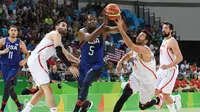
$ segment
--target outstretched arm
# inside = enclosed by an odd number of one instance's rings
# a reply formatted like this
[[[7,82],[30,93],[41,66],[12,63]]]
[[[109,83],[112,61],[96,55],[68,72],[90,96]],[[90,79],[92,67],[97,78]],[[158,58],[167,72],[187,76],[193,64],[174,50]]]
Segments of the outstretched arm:
[[[126,45],[132,50],[141,54],[148,54],[149,53],[149,49],[146,48],[142,46],[139,46],[133,43],[124,30],[123,31],[122,24],[122,20],[120,17],[117,23],[116,21],[117,26],[119,30]]]
[[[129,51],[128,53],[123,56],[120,60],[117,65],[117,71],[119,72],[122,68],[122,63],[127,61],[131,59],[133,55],[133,51]]]
[[[107,19],[104,19],[104,21],[101,26],[96,29],[96,30],[91,33],[88,33],[84,28],[80,29],[78,33],[79,41],[83,41],[84,40],[88,41],[92,41],[96,39],[104,29],[107,23]]]

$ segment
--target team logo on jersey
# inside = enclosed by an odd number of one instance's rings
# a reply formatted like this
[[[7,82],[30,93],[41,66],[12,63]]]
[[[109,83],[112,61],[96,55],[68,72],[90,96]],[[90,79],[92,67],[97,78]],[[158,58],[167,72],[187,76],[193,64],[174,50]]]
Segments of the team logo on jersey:
[[[13,45],[6,45],[6,48],[9,48],[11,50],[17,50],[17,46]]]
[[[95,44],[100,43],[100,42],[99,38],[95,38],[97,39],[92,42],[88,42],[88,44]]]

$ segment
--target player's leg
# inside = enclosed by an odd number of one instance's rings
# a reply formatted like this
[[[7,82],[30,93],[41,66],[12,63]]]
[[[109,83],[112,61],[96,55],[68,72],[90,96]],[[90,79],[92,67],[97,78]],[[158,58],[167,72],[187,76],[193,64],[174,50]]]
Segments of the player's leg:
[[[172,98],[175,104],[178,111],[181,111],[182,106],[181,101],[181,95],[179,94],[175,95],[171,95]]]
[[[52,93],[52,89],[51,88],[50,83],[46,84],[42,84],[41,87],[43,90],[46,100],[47,103],[49,107],[51,112],[57,112],[57,110],[54,98]]]
[[[1,111],[4,111],[6,105],[9,97],[9,91],[12,85],[12,84],[11,80],[10,82],[5,82],[4,87],[4,91],[2,100]]]
[[[10,95],[12,99],[15,103],[17,106],[19,111],[21,111],[22,110],[24,105],[23,104],[19,102],[17,95],[14,90],[14,85],[16,85],[17,79],[15,78],[12,82],[13,84],[9,91]]]
[[[162,90],[163,95],[166,102],[168,108],[170,112],[176,112],[175,105],[174,107],[174,102],[171,96],[172,91],[174,87],[175,82],[178,74],[178,70],[169,70],[165,71],[168,72],[164,75],[166,75],[162,82],[161,83],[161,84],[158,89],[161,90]]]
[[[22,112],[29,112],[32,108],[35,104],[36,106],[36,104],[44,95],[44,93],[41,87],[40,86],[39,91],[36,92],[32,97],[30,101],[23,110]]]
[[[117,102],[114,107],[113,112],[120,112],[124,104],[133,93],[132,88],[131,90],[130,85],[128,82],[125,87],[121,96]]]
[[[92,82],[96,80],[102,73],[102,69],[96,70],[91,69],[91,70],[88,71],[85,78],[84,79],[82,86],[82,88],[79,94],[78,99],[76,103],[76,105],[83,108],[83,109],[87,109],[85,110],[81,110],[82,112],[86,111],[92,106],[92,102],[91,102],[87,100],[86,99],[88,95],[89,86],[93,83]],[[74,112],[78,112],[78,110],[76,109],[74,109]]]
[[[80,64],[79,71],[78,83],[78,87],[76,88],[78,88],[78,92],[77,96],[78,96],[80,92],[82,87],[83,81],[86,75],[84,69],[83,70],[81,65]],[[74,112],[75,111],[79,111],[80,107],[79,105],[75,104]],[[78,98],[77,97],[77,99],[78,99]]]
[[[158,97],[157,97],[154,99],[151,98],[155,95],[155,92],[156,91],[157,91],[155,88],[154,84],[143,84],[142,87],[139,88],[139,94],[140,98],[139,107],[141,110],[144,110],[158,104],[160,102],[160,98]],[[156,90],[154,91],[152,91],[152,90]]]

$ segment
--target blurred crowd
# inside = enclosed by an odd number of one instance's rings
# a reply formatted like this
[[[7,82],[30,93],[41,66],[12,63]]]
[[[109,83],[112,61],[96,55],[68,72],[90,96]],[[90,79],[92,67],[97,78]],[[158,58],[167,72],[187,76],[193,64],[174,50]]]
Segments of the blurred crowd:
[[[35,49],[37,45],[44,36],[45,34],[54,29],[53,25],[57,20],[61,18],[65,20],[68,24],[68,33],[66,37],[62,41],[66,49],[75,56],[79,57],[80,53],[79,44],[77,36],[77,33],[80,28],[84,27],[85,15],[89,13],[92,14],[96,14],[98,18],[98,26],[103,22],[103,16],[101,13],[104,8],[107,4],[95,3],[88,3],[85,7],[81,9],[77,9],[74,5],[73,1],[68,3],[64,0],[64,4],[60,5],[57,4],[56,0],[38,0],[36,3],[35,0],[7,0],[7,2],[0,7],[0,38],[7,37],[8,25],[14,24],[18,26],[19,32],[18,37],[26,43],[27,47],[30,52]],[[115,61],[109,57],[109,53],[113,51],[120,50],[121,56],[130,51],[124,43],[120,34],[112,34],[107,36],[105,43],[105,59],[104,57],[105,67],[104,72],[99,80],[100,81],[123,81],[127,80],[130,73],[131,73],[133,64],[133,60],[123,63],[123,68],[119,74],[115,68],[117,63],[121,57],[118,57]],[[195,64],[191,65],[184,61],[184,63],[180,65],[180,71],[179,76],[176,82],[176,87],[175,85],[174,91],[199,91],[200,87],[200,81],[198,82],[199,73],[199,69]],[[127,32],[132,41],[135,41],[137,36],[141,31],[143,29],[145,29],[152,33],[153,37],[153,41],[150,45],[150,49],[154,52],[157,62],[159,57],[159,47],[163,39],[161,35],[161,25],[159,26],[143,24],[136,28],[130,27]],[[51,57],[47,62],[50,69],[50,77],[52,80],[52,82],[66,81],[75,81],[70,72],[67,70],[65,65],[55,56]],[[28,73],[28,68],[26,67],[21,70]],[[114,25],[111,21],[110,25]]]

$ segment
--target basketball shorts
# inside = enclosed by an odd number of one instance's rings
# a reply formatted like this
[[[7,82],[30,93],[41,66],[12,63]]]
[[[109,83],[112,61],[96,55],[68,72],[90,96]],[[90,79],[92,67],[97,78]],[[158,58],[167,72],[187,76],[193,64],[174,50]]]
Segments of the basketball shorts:
[[[40,55],[35,53],[34,55],[33,52],[29,58],[28,57],[28,61],[27,63],[31,74],[37,86],[39,86],[43,84],[47,84],[50,83],[50,79],[47,65],[46,61],[41,58]]]
[[[158,77],[156,85],[156,89],[160,90],[164,93],[172,93],[175,83],[176,79],[178,75],[178,69],[169,69],[165,70],[161,69],[158,69],[157,73],[157,77]]]
[[[155,83],[146,84],[142,84],[132,73],[131,75],[128,82],[130,85],[131,90],[132,88],[133,94],[140,92],[139,93],[140,99],[140,103],[145,104],[150,101],[151,101],[151,100],[155,93]]]

